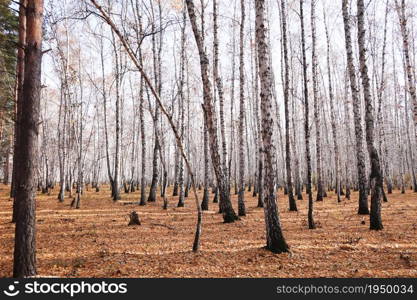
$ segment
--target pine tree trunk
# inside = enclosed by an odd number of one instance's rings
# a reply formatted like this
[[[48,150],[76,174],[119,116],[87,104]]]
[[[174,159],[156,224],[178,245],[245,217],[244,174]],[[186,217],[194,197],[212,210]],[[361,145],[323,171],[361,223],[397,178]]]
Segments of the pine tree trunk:
[[[27,26],[26,31],[25,64],[23,90],[22,98],[26,104],[22,106],[22,118],[20,124],[20,140],[16,155],[18,163],[18,168],[16,174],[16,202],[18,206],[15,231],[15,237],[13,277],[21,278],[36,275],[36,233],[35,200],[35,186],[38,134],[41,84],[42,44],[43,0],[34,0],[27,3],[26,10]]]
[[[25,8],[27,4],[27,0],[20,0],[19,15],[19,38],[18,36],[20,46],[17,51],[16,74],[16,99],[15,116],[16,118],[14,130],[15,131],[14,136],[13,164],[12,177],[12,182],[10,196],[13,197],[13,208],[12,223],[16,222],[18,206],[16,202],[16,188],[18,164],[17,153],[19,148],[20,134],[20,128],[21,118],[23,106],[23,90],[24,76],[25,58],[25,54],[24,47],[26,43],[26,12]]]

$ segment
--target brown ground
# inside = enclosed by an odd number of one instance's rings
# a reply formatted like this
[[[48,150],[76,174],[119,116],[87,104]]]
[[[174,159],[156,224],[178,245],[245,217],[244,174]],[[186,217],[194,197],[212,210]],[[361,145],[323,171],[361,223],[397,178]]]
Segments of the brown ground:
[[[246,195],[248,215],[238,222],[231,224],[223,224],[221,216],[216,213],[217,205],[210,202],[210,211],[204,213],[201,246],[201,251],[195,255],[191,250],[196,217],[193,198],[186,200],[186,208],[176,208],[177,197],[170,197],[170,208],[166,211],[161,210],[162,201],[143,207],[135,205],[123,205],[123,201],[136,201],[139,193],[122,194],[123,199],[118,203],[112,203],[108,189],[99,193],[88,191],[83,197],[81,209],[70,209],[68,198],[62,205],[56,201],[56,189],[51,196],[39,195],[37,210],[37,245],[38,273],[42,276],[81,277],[417,277],[417,195],[408,190],[405,196],[396,191],[382,207],[384,230],[378,232],[370,231],[368,216],[357,216],[357,194],[353,193],[352,200],[337,204],[333,195],[321,203],[315,202],[315,218],[319,228],[313,231],[306,228],[306,200],[297,201],[300,213],[288,213],[286,199],[280,192],[279,197],[280,213],[285,235],[293,254],[273,254],[263,249],[265,228],[262,209],[256,207],[256,199]],[[9,277],[12,273],[12,261],[14,225],[10,223],[12,203],[8,197],[8,187],[0,184],[0,277]],[[141,218],[142,226],[128,226],[128,213],[135,209]],[[233,201],[235,206],[237,201],[234,195]]]

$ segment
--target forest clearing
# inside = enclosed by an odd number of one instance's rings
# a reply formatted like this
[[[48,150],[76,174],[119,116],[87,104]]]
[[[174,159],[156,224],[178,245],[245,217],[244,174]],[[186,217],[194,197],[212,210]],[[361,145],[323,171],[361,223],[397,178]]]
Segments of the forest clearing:
[[[168,210],[162,210],[162,200],[143,206],[123,203],[137,201],[138,193],[125,194],[122,201],[115,203],[109,198],[107,188],[97,194],[91,187],[85,194],[82,207],[78,210],[70,209],[69,202],[61,203],[55,201],[58,192],[54,189],[50,195],[39,195],[37,208],[38,276],[76,277],[299,277],[417,277],[417,202],[411,190],[403,194],[396,191],[390,195],[390,201],[383,204],[383,216],[386,226],[385,231],[369,231],[369,219],[356,214],[357,192],[353,192],[351,199],[338,203],[333,192],[322,202],[317,202],[315,209],[318,228],[312,232],[306,225],[307,200],[297,200],[299,212],[290,212],[282,192],[278,196],[282,224],[292,254],[274,254],[264,249],[265,229],[262,208],[257,208],[257,200],[247,191],[247,215],[238,222],[227,224],[223,222],[217,204],[210,203],[210,210],[204,213],[200,252],[191,252],[195,223],[195,208],[193,199],[187,199],[185,208],[176,208],[178,197],[169,197]],[[0,185],[0,243],[6,247],[0,248],[0,277],[10,277],[12,270],[12,251],[14,225],[10,223],[12,202],[8,201],[7,186]],[[142,223],[138,226],[128,226],[129,220],[128,215],[133,210],[137,211]],[[236,195],[233,195],[233,204],[237,201]]]

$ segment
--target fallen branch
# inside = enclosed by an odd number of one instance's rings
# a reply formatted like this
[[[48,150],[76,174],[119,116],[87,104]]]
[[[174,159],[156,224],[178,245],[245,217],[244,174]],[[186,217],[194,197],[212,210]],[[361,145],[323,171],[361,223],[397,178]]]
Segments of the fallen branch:
[[[121,33],[116,26],[109,16],[98,3],[94,0],[90,0],[100,13],[102,18],[104,19],[118,37],[124,48],[134,64],[140,72],[143,78],[151,91],[152,95],[155,97],[156,101],[164,115],[167,117],[168,121],[175,136],[177,144],[186,165],[188,173],[190,177],[193,189],[194,196],[197,209],[197,220],[195,237],[193,245],[193,251],[197,252],[199,248],[201,232],[202,216],[202,212],[200,204],[197,193],[194,176],[190,164],[186,155],[177,129],[170,115],[167,111],[162,102],[158,94],[152,84],[150,80],[136,56]]]

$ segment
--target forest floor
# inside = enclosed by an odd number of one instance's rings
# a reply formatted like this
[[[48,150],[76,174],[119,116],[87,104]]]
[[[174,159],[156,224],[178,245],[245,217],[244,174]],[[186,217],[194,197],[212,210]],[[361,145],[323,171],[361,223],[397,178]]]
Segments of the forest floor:
[[[284,233],[291,250],[291,254],[274,254],[264,249],[265,241],[264,213],[262,208],[256,208],[257,200],[246,193],[247,216],[232,224],[224,224],[216,203],[210,203],[210,211],[204,212],[201,245],[201,250],[197,253],[191,252],[196,220],[194,199],[186,199],[186,208],[176,208],[178,197],[169,197],[169,207],[167,211],[162,210],[162,200],[143,206],[123,203],[138,200],[140,193],[122,194],[122,200],[115,203],[109,198],[109,189],[105,188],[97,194],[91,189],[84,194],[80,209],[70,209],[70,198],[63,203],[57,203],[57,188],[49,195],[37,195],[37,250],[38,272],[40,276],[75,277],[417,277],[417,195],[408,190],[405,195],[395,191],[389,197],[389,202],[383,203],[382,216],[384,230],[376,232],[369,230],[369,216],[357,216],[357,193],[353,193],[352,199],[337,203],[333,192],[322,202],[314,202],[315,216],[318,228],[314,230],[307,229],[307,200],[297,200],[299,212],[288,212],[287,198],[279,192],[279,206]],[[12,270],[14,226],[11,222],[12,201],[8,197],[9,186],[0,185],[0,277],[11,277]],[[133,210],[138,211],[142,226],[128,226],[128,214]],[[237,206],[237,198],[233,194],[233,205]],[[173,194],[170,188],[168,194]]]

